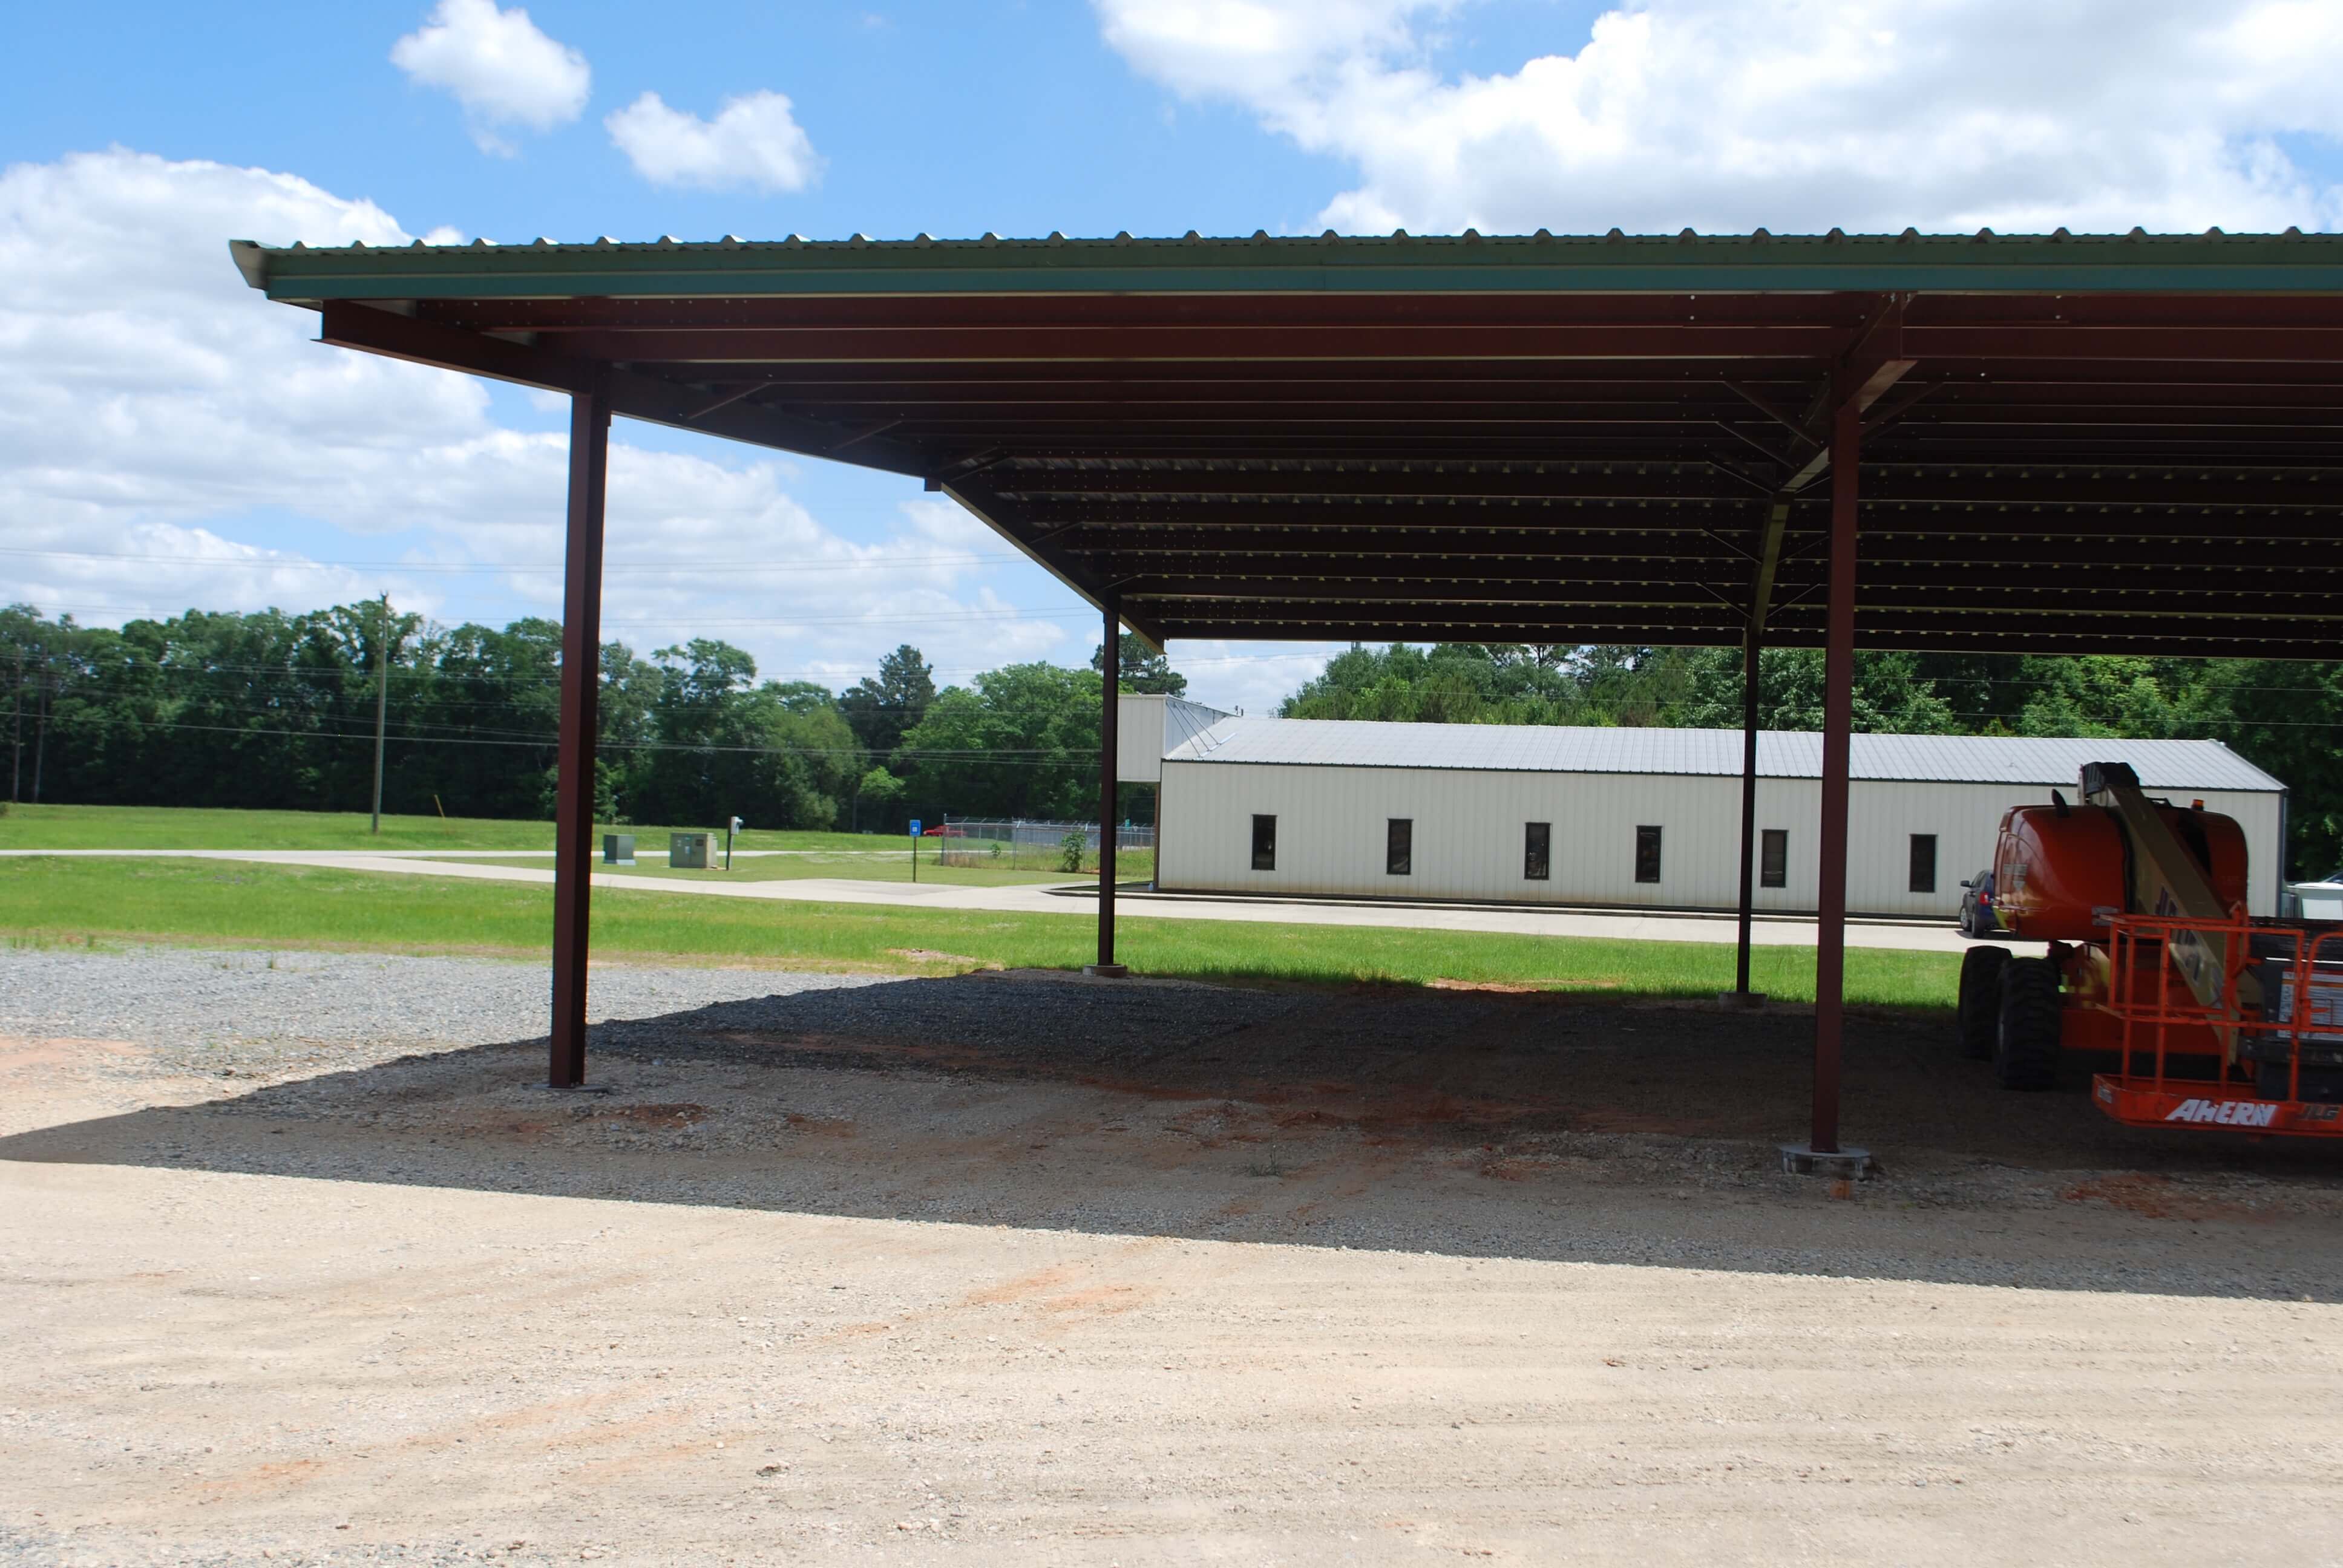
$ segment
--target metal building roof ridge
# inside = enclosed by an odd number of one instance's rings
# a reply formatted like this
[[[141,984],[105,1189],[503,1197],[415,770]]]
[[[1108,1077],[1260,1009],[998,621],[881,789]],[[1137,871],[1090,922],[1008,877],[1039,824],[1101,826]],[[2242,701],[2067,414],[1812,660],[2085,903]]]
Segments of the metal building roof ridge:
[[[1252,765],[1463,771],[1737,776],[1742,766],[1738,729],[1440,724],[1238,716],[1165,751],[1164,760]],[[2274,794],[2287,786],[2215,740],[1914,735],[1889,732],[1851,736],[1853,777],[1868,781],[2046,786],[2070,785],[2086,760],[2132,760],[2148,789]],[[1765,730],[1759,736],[1759,775],[1775,779],[1818,779],[1821,762],[1819,732]]]
[[[990,234],[956,238],[920,233],[900,238],[877,238],[859,231],[832,240],[791,234],[764,241],[728,234],[709,240],[686,240],[667,235],[636,242],[603,236],[588,241],[537,240],[524,249],[591,253],[693,250],[1044,249],[1203,246],[1301,247],[1325,246],[1465,247],[1496,245],[1597,247],[1624,244],[1654,246],[1775,245],[1968,245],[1986,238],[1997,245],[2136,245],[2143,242],[2184,245],[2272,243],[2343,245],[2343,232],[2307,232],[2294,225],[2282,231],[2152,233],[2137,226],[2127,231],[2077,234],[2061,228],[2044,235],[1999,231],[1925,234],[1910,226],[1899,232],[1850,233],[1838,229],[1802,235],[1760,227],[1745,233],[1700,233],[1688,228],[1668,233],[1558,234],[1544,229],[1525,234],[1484,233],[1470,227],[1455,234],[1342,234],[1330,229],[1315,234],[1204,236],[1192,230],[1183,235],[1133,236],[1127,229],[1110,236],[1069,236],[1059,230],[1044,236],[1016,237]],[[314,255],[406,248],[441,254],[472,248],[482,241],[412,239],[406,246],[387,246],[357,240],[336,246],[299,241],[281,246],[233,238],[230,246],[268,252],[300,250]]]

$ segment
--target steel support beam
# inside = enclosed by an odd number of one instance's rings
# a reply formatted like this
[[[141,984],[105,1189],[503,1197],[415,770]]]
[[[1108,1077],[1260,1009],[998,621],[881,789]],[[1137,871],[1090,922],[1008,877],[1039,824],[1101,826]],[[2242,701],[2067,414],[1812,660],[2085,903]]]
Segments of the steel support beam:
[[[553,939],[549,1086],[576,1088],[584,1082],[596,749],[598,712],[599,625],[610,405],[607,388],[591,377],[572,397],[558,753],[555,914]]]
[[[1121,625],[1119,591],[1110,588],[1102,596],[1103,635],[1101,657],[1101,692],[1100,769],[1100,860],[1098,900],[1097,959],[1091,973],[1118,977],[1124,972],[1115,957],[1115,914],[1119,763],[1119,650]]]
[[[1751,997],[1751,969],[1756,840],[1756,791],[1758,755],[1759,673],[1762,626],[1754,614],[1744,639],[1743,764],[1741,807],[1741,855],[1735,995],[1745,1000]]]
[[[1022,508],[1011,505],[997,492],[971,480],[941,482],[933,487],[980,521],[1015,548],[1071,588],[1074,592],[1110,617],[1120,614],[1119,597],[1103,587],[1092,588],[1095,573],[1074,569],[1060,552],[1055,559],[1031,541],[1033,528]],[[1164,634],[1151,618],[1134,618],[1131,629],[1152,652],[1163,652]]]
[[[1838,425],[1851,406],[1857,419],[1912,369],[1916,358],[1906,350],[1905,319],[1909,295],[1889,295],[1882,300],[1851,348],[1840,358],[1809,414],[1808,434],[1813,445],[1806,459],[1783,484],[1785,490],[1798,490],[1819,477],[1824,468],[1835,460]]]
[[[592,386],[611,411],[641,420],[813,456],[821,456],[857,433],[851,429],[800,417],[741,398],[712,400],[704,387],[678,383],[547,347],[464,331],[364,304],[327,303],[321,315],[320,342],[545,389],[573,393]],[[905,474],[920,474],[930,464],[909,449],[865,432],[858,439],[856,463]]]
[[[1735,997],[1749,1000],[1756,846],[1755,805],[1758,751],[1759,668],[1763,639],[1777,579],[1792,500],[1785,494],[1769,503],[1753,561],[1748,621],[1744,634],[1744,749],[1741,812],[1741,872],[1739,891]]]
[[[785,367],[891,359],[908,366],[1062,362],[1079,367],[1201,361],[1275,364],[1291,359],[1457,362],[1739,361],[1762,374],[1770,362],[1825,360],[1846,343],[1844,328],[1817,323],[1714,325],[1671,322],[1630,326],[1521,323],[1172,326],[1168,325],[967,327],[935,320],[917,327],[715,327],[705,328],[588,329],[559,334],[570,354],[631,363]],[[2047,354],[2058,330],[1971,328],[1959,340],[1962,352],[1990,357],[2003,332],[2014,345]],[[2107,334],[2131,343],[2137,334]]]
[[[1841,404],[1835,417],[1832,442],[1832,512],[1827,641],[1825,655],[1816,947],[1815,1060],[1809,1149],[1815,1154],[1838,1154],[1847,871],[1849,785],[1859,473],[1862,409],[1851,399]]]

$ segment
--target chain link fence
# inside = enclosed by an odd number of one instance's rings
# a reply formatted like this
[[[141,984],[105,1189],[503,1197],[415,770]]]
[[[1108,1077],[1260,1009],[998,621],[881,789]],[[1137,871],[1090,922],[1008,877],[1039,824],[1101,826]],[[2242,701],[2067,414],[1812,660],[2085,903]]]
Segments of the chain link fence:
[[[1009,869],[1074,871],[1097,869],[1101,833],[1098,824],[1028,819],[960,819],[947,816],[938,851],[939,862],[945,866],[991,866]],[[1153,851],[1156,829],[1151,825],[1123,825],[1113,829],[1118,858],[1133,851]]]

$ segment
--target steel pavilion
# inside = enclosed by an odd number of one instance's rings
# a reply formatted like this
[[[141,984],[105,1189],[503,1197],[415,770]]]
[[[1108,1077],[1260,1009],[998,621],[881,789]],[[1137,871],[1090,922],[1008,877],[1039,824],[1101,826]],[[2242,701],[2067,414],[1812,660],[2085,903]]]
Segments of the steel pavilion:
[[[230,246],[251,286],[321,314],[323,342],[566,393],[572,404],[559,759],[551,1081],[582,1082],[607,428],[614,414],[913,477],[959,502],[1100,610],[1110,651],[1122,625],[1156,648],[1176,638],[1740,646],[1745,663],[1740,990],[1746,992],[1758,648],[1768,644],[1827,648],[1812,1150],[1837,1151],[1851,674],[1855,649],[2335,658],[2343,614],[2343,236],[1772,235],[1441,236],[790,241],[381,247]],[[1102,711],[1101,821],[1114,818],[1113,666]],[[1114,961],[1111,868],[1100,878],[1100,962]]]

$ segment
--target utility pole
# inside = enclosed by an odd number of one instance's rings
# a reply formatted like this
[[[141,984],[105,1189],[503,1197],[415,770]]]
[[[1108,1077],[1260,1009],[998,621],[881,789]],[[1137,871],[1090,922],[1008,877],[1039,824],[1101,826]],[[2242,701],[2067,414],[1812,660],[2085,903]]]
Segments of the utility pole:
[[[49,680],[46,667],[47,660],[45,648],[44,654],[44,668],[39,682],[41,706],[36,723],[35,764],[32,784],[32,801],[37,804],[40,800],[45,743],[45,729],[51,709]]]
[[[20,799],[19,789],[21,778],[22,727],[25,686],[25,650],[20,644],[15,650],[16,678],[14,697],[11,790],[11,802]]]
[[[382,595],[378,635],[378,670],[377,725],[371,833],[379,835],[383,793],[387,682],[389,658],[389,607],[387,591]]]

